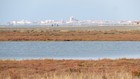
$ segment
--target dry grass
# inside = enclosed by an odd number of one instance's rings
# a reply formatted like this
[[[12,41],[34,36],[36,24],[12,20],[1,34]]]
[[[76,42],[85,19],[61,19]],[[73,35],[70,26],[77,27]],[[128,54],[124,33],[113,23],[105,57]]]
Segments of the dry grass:
[[[1,75],[1,79],[131,79],[135,79],[139,77],[131,77],[133,76],[129,73],[120,72],[122,73],[120,73],[116,73],[109,75],[111,74],[107,74],[103,75],[105,74],[101,74],[87,73],[65,73],[59,74],[59,75],[54,73],[50,74],[47,73],[39,75],[40,74],[35,74],[29,75],[27,76],[28,75],[25,76],[21,74],[16,75],[12,76],[8,76],[8,75],[3,77],[3,78],[2,77]]]
[[[27,29],[29,28],[25,29],[10,29],[6,28],[8,29],[0,29],[0,41],[111,41],[109,40],[114,41],[140,41],[140,30],[123,31],[111,30],[107,31],[103,31],[87,30],[58,30],[42,29]]]
[[[140,59],[126,59],[112,60],[108,59],[98,60],[54,60],[46,59],[44,60],[23,60],[19,61],[9,60],[1,60],[0,63],[0,79],[139,79],[140,77]]]

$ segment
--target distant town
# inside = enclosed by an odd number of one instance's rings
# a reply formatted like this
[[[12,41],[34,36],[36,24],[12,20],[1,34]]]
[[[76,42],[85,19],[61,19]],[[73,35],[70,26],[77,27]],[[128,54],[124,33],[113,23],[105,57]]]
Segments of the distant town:
[[[115,21],[117,20],[114,21],[110,20],[79,20],[72,16],[67,20],[50,20],[36,21],[32,22],[34,21],[23,20],[19,20],[13,21],[8,22],[7,25],[14,26],[31,26],[35,25],[46,26],[53,26],[51,27],[56,26],[125,26],[123,25],[127,26],[136,25],[134,26],[139,25],[140,25],[140,21],[136,21],[124,20]]]

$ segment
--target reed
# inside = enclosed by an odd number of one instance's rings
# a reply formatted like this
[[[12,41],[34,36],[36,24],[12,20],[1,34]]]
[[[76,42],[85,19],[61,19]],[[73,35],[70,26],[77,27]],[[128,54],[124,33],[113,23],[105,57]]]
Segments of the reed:
[[[59,74],[54,72],[55,73],[51,73],[37,74],[29,74],[31,75],[20,74],[18,73],[13,75],[9,74],[11,75],[0,75],[0,79],[138,79],[138,77],[134,76],[130,73],[126,72],[112,73],[111,74],[107,73],[87,73],[89,72],[85,73],[63,73]]]
[[[19,60],[21,61],[13,60],[0,60],[0,79],[140,79],[140,59],[123,59],[113,60],[109,59],[97,60],[56,60],[46,59],[44,60]]]

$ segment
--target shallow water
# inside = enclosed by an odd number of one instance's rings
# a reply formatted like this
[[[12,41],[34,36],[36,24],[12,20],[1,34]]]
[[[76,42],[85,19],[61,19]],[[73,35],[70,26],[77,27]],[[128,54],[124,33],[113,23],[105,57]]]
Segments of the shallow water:
[[[110,58],[114,59],[115,58],[140,58],[140,42],[124,41],[74,41],[68,42],[64,41],[60,42],[61,41],[57,42],[53,41],[49,42],[43,42],[39,41],[37,42],[31,41],[27,41],[29,42],[0,42],[0,59],[39,59],[47,58],[56,59],[95,59]]]

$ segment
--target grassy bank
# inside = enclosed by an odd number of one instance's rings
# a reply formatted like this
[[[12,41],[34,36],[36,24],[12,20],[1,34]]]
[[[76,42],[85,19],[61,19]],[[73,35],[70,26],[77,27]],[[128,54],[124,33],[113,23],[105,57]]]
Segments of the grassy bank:
[[[139,79],[140,73],[140,59],[124,59],[112,60],[108,59],[98,60],[54,60],[47,59],[43,60],[23,60],[19,61],[13,60],[0,60],[0,79]]]
[[[41,30],[39,29],[23,29],[25,30],[19,29],[10,29],[8,30],[0,30],[0,41],[140,41],[140,32],[139,30],[125,31],[109,30],[111,31],[94,31],[96,30],[88,31],[84,30],[86,31],[79,30],[81,31],[76,30],[78,31],[61,30],[52,30],[44,29],[46,30],[42,29]]]

